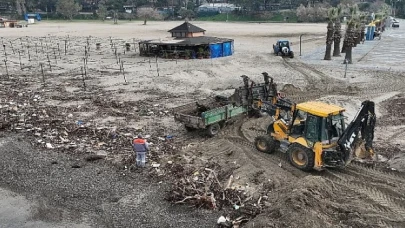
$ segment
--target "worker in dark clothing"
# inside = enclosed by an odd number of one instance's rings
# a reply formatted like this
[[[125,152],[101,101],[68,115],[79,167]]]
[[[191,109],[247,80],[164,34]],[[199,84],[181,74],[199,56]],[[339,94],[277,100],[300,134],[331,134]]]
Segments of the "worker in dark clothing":
[[[149,146],[145,139],[144,140],[141,134],[139,134],[136,139],[133,140],[133,148],[136,153],[136,165],[139,167],[145,167],[146,159],[146,154],[149,150]]]

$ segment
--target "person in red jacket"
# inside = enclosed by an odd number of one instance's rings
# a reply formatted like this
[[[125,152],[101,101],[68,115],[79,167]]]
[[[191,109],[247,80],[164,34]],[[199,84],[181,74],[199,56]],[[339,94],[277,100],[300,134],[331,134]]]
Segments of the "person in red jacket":
[[[149,146],[145,139],[144,140],[141,134],[139,134],[136,139],[133,140],[133,148],[136,153],[136,165],[139,167],[145,167],[146,159],[146,153],[148,152],[149,148]]]

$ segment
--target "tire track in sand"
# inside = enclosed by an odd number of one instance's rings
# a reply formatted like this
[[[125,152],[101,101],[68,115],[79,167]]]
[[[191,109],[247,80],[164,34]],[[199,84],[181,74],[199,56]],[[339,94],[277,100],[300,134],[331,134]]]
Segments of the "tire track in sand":
[[[280,153],[268,154],[263,153],[258,151],[250,140],[246,138],[241,128],[244,122],[243,120],[239,120],[233,125],[223,130],[221,134],[223,138],[238,146],[243,152],[247,158],[254,162],[257,166],[267,170],[272,168],[275,169],[285,170],[290,174],[296,177],[301,178],[309,174],[297,169],[288,163],[286,159],[282,157]]]
[[[366,181],[358,182],[350,179],[356,177],[349,175],[349,177],[337,171],[326,170],[322,174],[323,177],[334,183],[341,185],[358,193],[366,196],[377,204],[371,205],[374,210],[382,212],[389,216],[393,213],[395,214],[395,219],[399,219],[401,221],[405,221],[405,205],[397,202],[397,197],[393,196],[388,192],[380,189],[374,186],[368,185]]]

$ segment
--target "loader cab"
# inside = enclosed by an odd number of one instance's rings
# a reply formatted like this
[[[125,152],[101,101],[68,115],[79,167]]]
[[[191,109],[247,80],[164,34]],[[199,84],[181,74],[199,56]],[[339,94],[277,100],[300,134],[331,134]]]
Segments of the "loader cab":
[[[340,107],[320,102],[307,102],[298,104],[289,125],[288,133],[289,137],[288,141],[292,142],[299,138],[305,139],[307,146],[312,147],[316,142],[320,142],[324,145],[329,145],[335,143],[343,133],[345,128],[343,113],[344,109]]]
[[[288,47],[289,49],[290,44],[289,46],[289,41],[285,40],[280,40],[278,41],[278,45],[280,48],[284,47]]]

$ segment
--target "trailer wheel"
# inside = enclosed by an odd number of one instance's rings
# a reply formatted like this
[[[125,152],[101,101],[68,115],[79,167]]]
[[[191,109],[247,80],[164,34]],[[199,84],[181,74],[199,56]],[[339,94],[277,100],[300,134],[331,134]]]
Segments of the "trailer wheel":
[[[186,131],[191,132],[197,130],[195,128],[185,125],[185,127]]]
[[[209,126],[208,125],[207,131],[208,135],[212,137],[218,134],[220,130],[220,125],[218,123],[214,123],[216,124],[213,124]]]

